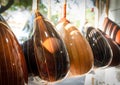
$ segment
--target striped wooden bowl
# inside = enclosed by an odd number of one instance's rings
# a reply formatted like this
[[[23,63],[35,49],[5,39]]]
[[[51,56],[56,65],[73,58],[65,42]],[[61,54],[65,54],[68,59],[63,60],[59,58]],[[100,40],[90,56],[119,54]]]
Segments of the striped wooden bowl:
[[[83,75],[87,73],[92,69],[93,65],[93,56],[92,51],[89,44],[86,39],[82,36],[78,29],[69,22],[66,18],[62,18],[56,27],[56,29],[59,34],[63,39],[65,43],[69,56],[70,60],[70,68],[71,76],[79,76]]]
[[[104,36],[103,37],[102,33],[97,30],[93,27],[88,27],[86,34],[86,37],[92,49],[94,57],[94,64],[95,68],[104,67],[106,67],[111,63],[112,59],[112,53],[111,48],[108,42]]]
[[[28,80],[28,76],[27,71],[26,64],[23,53],[22,54],[22,50],[16,38],[7,25],[2,22],[0,22],[0,85],[25,85],[25,82],[27,85]]]
[[[120,64],[120,49],[118,45],[114,40],[109,37],[111,36],[109,36],[103,32],[101,31],[100,31],[104,36],[108,42],[111,48],[112,53],[112,57],[113,57],[111,62],[109,66],[119,66]]]
[[[35,31],[33,36],[34,42],[34,46],[35,58],[37,62],[38,72],[39,70],[39,75],[41,79],[49,82],[54,82],[62,79],[65,78],[65,77],[69,70],[69,58],[64,44],[62,40],[58,34],[55,30],[52,24],[48,21],[37,11],[35,13],[36,17],[34,21],[35,21],[34,25]]]

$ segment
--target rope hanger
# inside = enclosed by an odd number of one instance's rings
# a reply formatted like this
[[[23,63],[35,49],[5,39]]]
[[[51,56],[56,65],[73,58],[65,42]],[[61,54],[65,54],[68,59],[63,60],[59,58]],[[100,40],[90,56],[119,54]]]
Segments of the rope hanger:
[[[67,12],[66,8],[67,4],[67,0],[64,0],[64,7],[63,14],[63,18],[66,18],[66,10]]]
[[[39,6],[39,4],[40,0],[33,0],[32,5],[32,11],[38,10]]]

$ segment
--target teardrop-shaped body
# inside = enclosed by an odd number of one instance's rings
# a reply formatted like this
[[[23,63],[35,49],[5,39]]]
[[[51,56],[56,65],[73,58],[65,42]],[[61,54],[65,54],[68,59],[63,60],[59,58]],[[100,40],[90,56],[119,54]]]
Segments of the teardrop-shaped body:
[[[70,71],[73,77],[74,76],[81,75],[85,74],[89,72],[93,66],[93,56],[92,51],[90,47],[88,42],[87,41],[81,34],[76,27],[70,24],[68,20],[64,19],[63,19],[58,23],[57,27],[56,25],[57,30],[63,39],[67,48],[68,54],[69,54],[70,62]]]
[[[94,57],[94,65],[96,68],[101,67],[106,67],[111,63],[112,57],[112,53],[111,48],[108,42],[102,34],[94,28],[93,27],[89,27],[87,30],[86,35],[86,37],[92,49]]]
[[[111,66],[119,66],[120,64],[120,49],[117,43],[106,34],[100,30],[99,31],[101,32],[108,42],[111,48],[112,54],[112,60],[110,64],[108,65]]]
[[[10,29],[2,22],[0,22],[0,85],[25,85],[25,82],[27,85],[28,80],[28,76],[27,71],[26,64],[23,53],[22,54],[22,50],[16,38]]]
[[[62,40],[58,34],[55,30],[52,24],[43,18],[43,17],[37,10],[35,14],[36,16],[35,21],[35,25],[34,42],[34,47],[35,57],[36,59],[39,72],[39,75],[41,79],[46,81],[53,82],[64,78],[68,72],[69,68],[69,58],[64,44]]]
[[[33,35],[34,33],[33,26],[35,15],[36,14],[32,13],[25,25],[21,33],[24,34],[20,36],[18,40],[19,40],[19,42],[21,45],[25,58],[27,65],[28,72],[29,76],[38,76],[39,75],[37,65],[35,58],[34,50],[33,41]]]

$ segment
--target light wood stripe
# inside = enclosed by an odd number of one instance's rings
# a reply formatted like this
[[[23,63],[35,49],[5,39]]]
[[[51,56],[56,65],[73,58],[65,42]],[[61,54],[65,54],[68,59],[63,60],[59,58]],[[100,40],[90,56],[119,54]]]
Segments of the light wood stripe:
[[[0,63],[0,67],[2,66],[3,69],[0,69],[2,73],[0,73],[1,77],[0,75],[1,79],[0,77],[1,80],[0,81],[1,85],[24,85],[25,81],[24,74],[23,75],[24,71],[23,73],[24,67],[23,69],[22,64],[25,65],[25,62],[23,62],[20,60],[24,57],[21,54],[21,49],[18,48],[20,48],[15,37],[9,28],[6,24],[0,22],[0,30],[1,28],[0,34],[1,46],[2,46],[0,50],[1,55],[3,55],[1,59],[4,60],[0,62],[3,62],[2,65]]]

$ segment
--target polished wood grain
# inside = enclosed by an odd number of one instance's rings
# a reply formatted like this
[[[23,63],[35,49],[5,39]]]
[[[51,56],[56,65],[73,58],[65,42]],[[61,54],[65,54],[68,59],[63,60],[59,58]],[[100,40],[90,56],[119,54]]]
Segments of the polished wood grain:
[[[33,38],[34,40],[34,48],[35,56],[37,63],[39,74],[40,78],[43,80],[50,82],[54,82],[62,79],[65,78],[65,77],[69,70],[69,59],[66,49],[62,40],[58,34],[55,30],[52,24],[48,21],[47,21],[37,10],[35,14],[36,16],[34,25],[35,30]]]
[[[120,27],[116,26],[117,27],[114,27],[111,33],[111,35],[109,35],[111,39],[112,39],[116,42],[117,42],[118,45],[120,45]]]
[[[109,63],[110,64],[113,57],[112,58],[112,53],[111,48],[108,42],[104,36],[103,37],[102,33],[97,30],[93,27],[89,27],[87,28],[86,37],[92,49],[94,57],[94,64],[95,68],[104,67],[108,67]]]
[[[30,17],[29,16],[28,20],[25,25],[23,29],[22,28],[22,33],[26,35],[21,35],[19,41],[19,42],[21,45],[25,58],[27,64],[28,74],[30,76],[38,76],[39,74],[36,61],[35,58],[34,48],[33,43],[33,36],[34,30],[33,25],[34,23],[35,13],[32,13]]]
[[[119,29],[116,34],[115,36],[115,40],[118,44],[120,48],[120,29]]]
[[[106,34],[100,30],[99,30],[104,36],[108,42],[111,48],[112,54],[112,60],[109,66],[119,66],[120,64],[120,49],[118,45],[114,40],[110,38],[110,36]]]
[[[25,82],[27,85],[28,79],[27,70],[25,61],[23,53],[21,48],[16,38],[12,32],[7,25],[2,22],[0,22],[0,85],[25,85]]]
[[[22,49],[24,54],[27,66],[28,72],[28,76],[38,76],[39,74],[37,66],[37,62],[36,62],[34,49],[33,42],[33,37],[29,37],[29,39],[24,41],[25,42],[21,44]],[[33,35],[32,34],[32,36],[33,36]]]
[[[119,30],[120,32],[120,27],[114,22],[107,17],[104,19],[104,21],[102,27],[103,28],[98,28],[101,30],[106,34],[110,36],[110,38],[114,40],[116,42],[117,42],[118,45],[120,45],[120,34]]]
[[[106,33],[98,29],[96,29],[93,27],[89,27],[87,31],[87,33],[86,37],[88,41],[89,42],[91,47],[93,51],[94,57],[95,66],[96,68],[103,67],[119,66],[120,64],[120,49],[119,47],[114,40],[111,39],[109,35],[105,34]]]
[[[69,54],[70,62],[70,70],[71,76],[79,76],[85,74],[89,72],[93,66],[93,60],[94,62],[93,55],[93,54],[89,44],[87,41],[81,34],[75,26],[71,25],[69,21],[65,18],[62,18],[59,22],[57,26],[56,25],[56,29],[59,34],[63,39],[67,48],[68,54]]]

